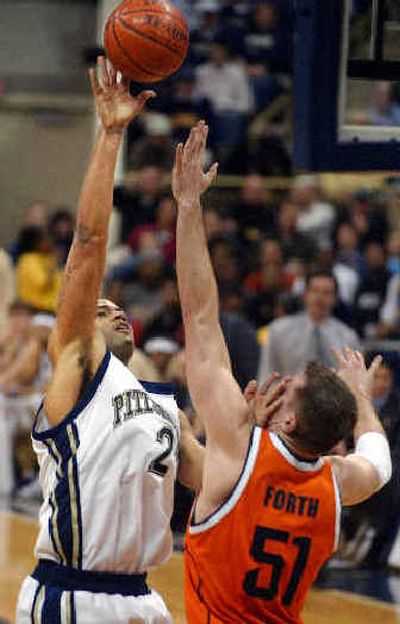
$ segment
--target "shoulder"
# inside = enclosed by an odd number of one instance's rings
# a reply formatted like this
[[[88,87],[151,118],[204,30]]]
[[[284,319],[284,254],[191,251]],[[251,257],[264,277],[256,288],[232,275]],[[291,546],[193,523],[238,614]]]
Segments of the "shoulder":
[[[331,318],[329,322],[333,330],[342,337],[347,340],[351,340],[358,343],[359,339],[357,333],[351,328],[347,325],[341,321],[335,318]]]
[[[269,327],[269,332],[275,335],[284,335],[286,332],[306,325],[306,316],[302,313],[298,313],[300,314],[295,314],[286,316],[280,319],[278,319],[272,322]]]

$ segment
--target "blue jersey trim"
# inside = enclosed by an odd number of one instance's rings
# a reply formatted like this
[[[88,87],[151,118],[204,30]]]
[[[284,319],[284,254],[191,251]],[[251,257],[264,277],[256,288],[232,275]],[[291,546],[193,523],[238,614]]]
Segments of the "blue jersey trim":
[[[85,394],[81,400],[77,404],[66,416],[60,424],[43,432],[36,432],[38,416],[43,406],[40,408],[33,427],[32,436],[35,440],[43,441],[49,438],[55,438],[59,433],[65,429],[66,425],[73,422],[87,406],[93,398],[106,373],[111,357],[111,353],[107,351],[92,381],[91,381]]]
[[[151,394],[166,395],[173,396],[175,389],[175,385],[170,383],[152,382],[145,381],[139,380],[139,382],[147,392]]]
[[[39,593],[41,589],[42,585],[39,581],[38,586],[35,592],[33,600],[31,609],[30,618],[31,624],[35,624],[35,610],[38,597]]]
[[[32,575],[32,577],[42,585],[58,588],[64,591],[85,591],[93,593],[119,594],[123,596],[136,596],[147,595],[152,592],[148,587],[146,581],[146,574],[119,574],[89,571],[82,571],[63,566],[51,561],[41,559]]]
[[[44,624],[62,624],[61,613],[61,606],[62,590],[56,587],[46,586],[45,589],[45,597],[42,610],[41,621]]]

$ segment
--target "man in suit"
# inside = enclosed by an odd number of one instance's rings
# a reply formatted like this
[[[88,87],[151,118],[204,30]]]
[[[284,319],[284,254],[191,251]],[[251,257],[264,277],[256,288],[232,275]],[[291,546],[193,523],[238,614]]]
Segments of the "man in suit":
[[[337,283],[333,274],[326,271],[317,271],[308,276],[304,300],[305,308],[303,312],[293,315],[286,316],[271,323],[269,330],[268,339],[261,353],[258,375],[259,381],[263,382],[273,371],[278,371],[283,375],[295,375],[303,372],[310,361],[317,361],[332,367],[335,363],[331,350],[336,347],[339,351],[346,345],[355,350],[360,348],[357,334],[346,325],[331,315],[337,299]]]

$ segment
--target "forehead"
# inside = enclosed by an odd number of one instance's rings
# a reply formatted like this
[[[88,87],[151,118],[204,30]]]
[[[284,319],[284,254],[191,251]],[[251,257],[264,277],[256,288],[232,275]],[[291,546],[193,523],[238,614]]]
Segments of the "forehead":
[[[111,301],[106,299],[99,299],[97,302],[97,311],[106,311],[110,312],[115,311],[119,311],[122,309],[121,308]]]

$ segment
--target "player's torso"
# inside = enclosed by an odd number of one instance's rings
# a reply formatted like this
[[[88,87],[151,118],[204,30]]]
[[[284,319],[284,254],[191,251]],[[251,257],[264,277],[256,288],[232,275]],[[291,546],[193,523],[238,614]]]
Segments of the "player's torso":
[[[107,354],[85,398],[60,426],[48,432],[34,433],[34,446],[39,458],[41,483],[44,491],[44,502],[41,512],[41,527],[36,549],[37,558],[47,558],[82,569],[120,573],[141,572],[161,563],[170,554],[171,542],[169,523],[172,512],[174,480],[176,475],[179,438],[179,423],[176,404],[168,388],[159,384],[146,384],[148,393],[126,367],[114,357]]]
[[[296,460],[277,437],[255,428],[244,471],[232,495],[217,512],[202,524],[196,525],[192,522],[187,532],[185,557],[186,571],[185,589],[189,624],[200,624],[213,616],[222,622],[254,624],[264,622],[284,624],[299,622],[305,595],[323,563],[335,548],[340,516],[340,505],[330,465],[321,461],[313,464]]]

